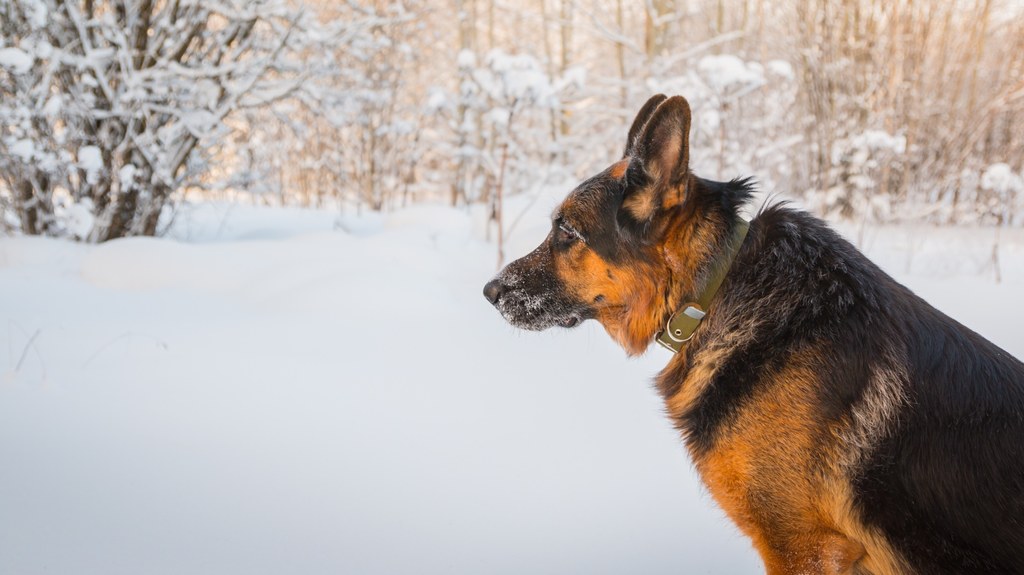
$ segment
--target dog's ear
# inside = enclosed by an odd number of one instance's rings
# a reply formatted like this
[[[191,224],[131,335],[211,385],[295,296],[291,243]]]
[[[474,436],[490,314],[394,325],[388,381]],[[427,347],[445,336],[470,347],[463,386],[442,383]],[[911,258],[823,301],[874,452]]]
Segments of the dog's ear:
[[[629,130],[626,144],[623,155],[624,158],[630,157],[635,149],[637,139],[644,127],[659,105],[669,98],[663,94],[657,94],[649,99],[639,111]]]
[[[688,139],[691,122],[691,114],[688,102],[682,96],[674,96],[661,102],[646,121],[635,139],[632,148],[628,149],[630,161],[627,176],[627,187],[622,207],[640,222],[648,221],[659,209],[668,208],[682,201],[688,174],[689,145]]]

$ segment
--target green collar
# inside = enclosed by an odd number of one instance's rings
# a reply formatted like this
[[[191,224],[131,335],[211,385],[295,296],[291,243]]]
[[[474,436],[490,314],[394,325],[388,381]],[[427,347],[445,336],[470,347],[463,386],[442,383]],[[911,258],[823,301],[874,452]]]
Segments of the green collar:
[[[686,342],[690,340],[706,314],[712,300],[731,268],[733,262],[742,245],[749,228],[749,223],[742,219],[738,219],[733,237],[726,253],[715,263],[714,274],[703,291],[696,300],[686,304],[669,319],[665,329],[657,334],[657,342],[674,353],[678,353]]]

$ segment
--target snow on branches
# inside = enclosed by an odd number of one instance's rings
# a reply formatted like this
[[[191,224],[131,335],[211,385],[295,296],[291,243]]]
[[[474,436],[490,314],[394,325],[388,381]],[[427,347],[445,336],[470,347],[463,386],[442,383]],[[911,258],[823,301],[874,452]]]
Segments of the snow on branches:
[[[300,55],[310,45],[312,19],[283,0],[220,0],[216,2],[135,0],[123,2],[104,1],[0,0],[0,201],[25,234],[72,235],[92,241],[156,233],[160,217],[179,189],[216,174],[217,168],[207,161],[206,152],[229,134],[228,116],[283,99],[302,87],[304,73]],[[61,215],[77,214],[73,223]]]

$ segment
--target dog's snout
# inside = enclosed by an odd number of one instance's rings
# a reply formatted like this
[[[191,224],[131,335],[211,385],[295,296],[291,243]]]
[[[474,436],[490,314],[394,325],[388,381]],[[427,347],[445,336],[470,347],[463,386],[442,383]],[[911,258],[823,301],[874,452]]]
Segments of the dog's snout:
[[[483,293],[486,299],[492,304],[497,304],[505,288],[498,279],[493,279],[484,286]]]

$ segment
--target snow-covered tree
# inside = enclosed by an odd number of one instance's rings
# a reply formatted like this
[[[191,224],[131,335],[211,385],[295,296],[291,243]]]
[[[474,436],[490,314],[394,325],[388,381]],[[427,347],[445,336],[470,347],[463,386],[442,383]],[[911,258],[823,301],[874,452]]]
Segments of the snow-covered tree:
[[[260,107],[287,97],[302,86],[304,76],[297,55],[307,46],[309,17],[283,0],[221,0],[215,3],[195,0],[0,0],[0,173],[4,206],[15,215],[24,234],[72,235],[93,241],[156,233],[162,215],[180,189],[204,178],[221,176],[207,152],[231,132],[224,120],[241,110]]]

